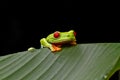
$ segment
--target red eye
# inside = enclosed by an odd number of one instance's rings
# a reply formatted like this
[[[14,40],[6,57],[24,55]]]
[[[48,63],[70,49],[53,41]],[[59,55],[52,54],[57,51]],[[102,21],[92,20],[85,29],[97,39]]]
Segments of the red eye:
[[[74,32],[74,36],[76,36],[76,32]]]
[[[54,37],[57,38],[60,36],[60,32],[59,31],[55,31],[57,32],[54,32]]]

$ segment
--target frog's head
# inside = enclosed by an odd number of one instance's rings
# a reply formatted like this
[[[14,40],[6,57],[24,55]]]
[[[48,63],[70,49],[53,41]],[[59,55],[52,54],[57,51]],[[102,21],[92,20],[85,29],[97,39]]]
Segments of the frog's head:
[[[75,39],[76,33],[73,31],[75,30],[71,30],[67,32],[61,32],[57,31],[47,36],[46,40],[50,43],[60,43],[65,42],[76,41],[76,37]]]

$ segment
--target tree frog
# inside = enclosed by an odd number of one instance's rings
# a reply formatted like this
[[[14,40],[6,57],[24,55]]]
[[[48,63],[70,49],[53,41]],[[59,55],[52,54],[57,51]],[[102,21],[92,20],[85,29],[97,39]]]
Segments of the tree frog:
[[[43,47],[47,47],[53,52],[60,51],[61,50],[61,46],[64,44],[76,45],[77,44],[76,41],[76,32],[73,30],[69,30],[71,31],[65,32],[55,31],[54,33],[50,34],[45,38],[42,38],[40,41],[42,49]]]

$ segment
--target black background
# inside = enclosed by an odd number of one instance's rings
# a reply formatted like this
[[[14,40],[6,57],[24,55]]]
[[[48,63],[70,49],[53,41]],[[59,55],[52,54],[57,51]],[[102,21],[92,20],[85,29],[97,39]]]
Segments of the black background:
[[[120,40],[119,34],[120,36],[120,34],[118,22],[119,18],[118,17],[119,11],[117,2],[110,2],[105,1],[97,2],[91,2],[93,1],[88,2],[80,1],[81,2],[69,0],[59,0],[55,1],[51,0],[47,1],[31,1],[23,0],[19,1],[13,0],[9,1],[5,0],[1,3],[1,10],[0,21],[1,19],[0,26],[0,30],[1,42],[0,40],[1,48],[1,52],[0,54],[1,56],[27,50],[28,48],[32,46],[36,48],[40,48],[40,44],[39,41],[40,39],[57,30],[58,31],[68,31],[72,29],[74,29],[77,33],[77,43],[105,43],[105,42],[109,43],[113,42],[118,43]]]

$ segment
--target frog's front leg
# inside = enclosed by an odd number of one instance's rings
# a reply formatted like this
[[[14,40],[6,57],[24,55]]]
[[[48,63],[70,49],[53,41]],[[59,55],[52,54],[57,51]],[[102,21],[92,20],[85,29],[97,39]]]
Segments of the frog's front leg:
[[[41,45],[41,49],[43,47],[47,47],[51,49],[51,51],[55,51],[55,50],[50,43],[49,44],[45,38],[42,38],[40,41]]]
[[[52,44],[48,43],[46,39],[44,38],[43,38],[40,40],[41,46],[50,48],[50,50],[54,52],[57,51],[61,50],[62,49]]]

